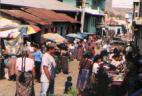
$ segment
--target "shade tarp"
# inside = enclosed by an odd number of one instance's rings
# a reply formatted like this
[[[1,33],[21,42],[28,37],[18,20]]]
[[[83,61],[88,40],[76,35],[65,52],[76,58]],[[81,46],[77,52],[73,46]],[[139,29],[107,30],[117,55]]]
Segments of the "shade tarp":
[[[4,31],[17,28],[17,26],[13,25],[7,25],[0,27],[0,32],[3,31]]]
[[[15,27],[20,25],[19,24],[12,20],[6,18],[0,17],[0,29],[7,27],[11,27],[9,26],[13,27],[11,26]]]
[[[0,38],[15,38],[20,34],[19,29],[20,28],[16,28],[14,29],[7,30],[5,31],[0,31]]]
[[[57,43],[64,43],[68,41],[64,38],[64,37],[59,34],[55,33],[48,33],[41,36],[44,37],[42,38],[53,41]]]

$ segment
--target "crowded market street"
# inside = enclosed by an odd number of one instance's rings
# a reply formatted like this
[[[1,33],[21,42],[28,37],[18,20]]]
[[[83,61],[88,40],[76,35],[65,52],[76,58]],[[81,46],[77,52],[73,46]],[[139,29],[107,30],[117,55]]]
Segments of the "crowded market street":
[[[0,96],[142,96],[142,9],[142,0],[0,0]]]

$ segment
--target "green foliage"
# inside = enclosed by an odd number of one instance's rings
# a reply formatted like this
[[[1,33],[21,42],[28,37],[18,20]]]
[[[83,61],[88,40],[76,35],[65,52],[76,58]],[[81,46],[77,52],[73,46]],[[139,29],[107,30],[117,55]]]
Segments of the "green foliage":
[[[75,88],[73,88],[69,91],[67,96],[77,96],[77,89]]]

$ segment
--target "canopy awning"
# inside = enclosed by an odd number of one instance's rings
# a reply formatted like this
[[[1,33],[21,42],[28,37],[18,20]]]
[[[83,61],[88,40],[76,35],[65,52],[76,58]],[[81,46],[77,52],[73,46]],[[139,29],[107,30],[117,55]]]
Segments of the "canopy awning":
[[[100,12],[97,10],[89,8],[85,8],[85,13],[86,13],[97,16],[104,16],[104,13],[102,12]],[[79,10],[82,11],[82,9]]]

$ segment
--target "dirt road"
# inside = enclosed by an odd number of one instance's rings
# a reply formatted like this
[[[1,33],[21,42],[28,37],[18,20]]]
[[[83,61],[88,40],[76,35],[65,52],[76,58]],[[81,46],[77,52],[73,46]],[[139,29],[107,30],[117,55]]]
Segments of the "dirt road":
[[[70,62],[69,66],[70,70],[69,68],[70,72],[69,70],[70,73],[67,75],[66,75],[62,73],[58,74],[55,81],[55,94],[61,95],[63,93],[64,89],[64,84],[66,80],[67,76],[70,76],[68,75],[72,76],[73,80],[72,79],[73,85],[74,88],[76,85],[77,78],[78,72],[78,61],[74,60],[75,61]],[[0,96],[15,96],[15,92],[16,86],[15,82],[6,80],[0,80]],[[39,96],[40,90],[40,83],[35,82],[37,83],[35,83],[35,88],[36,96]]]

